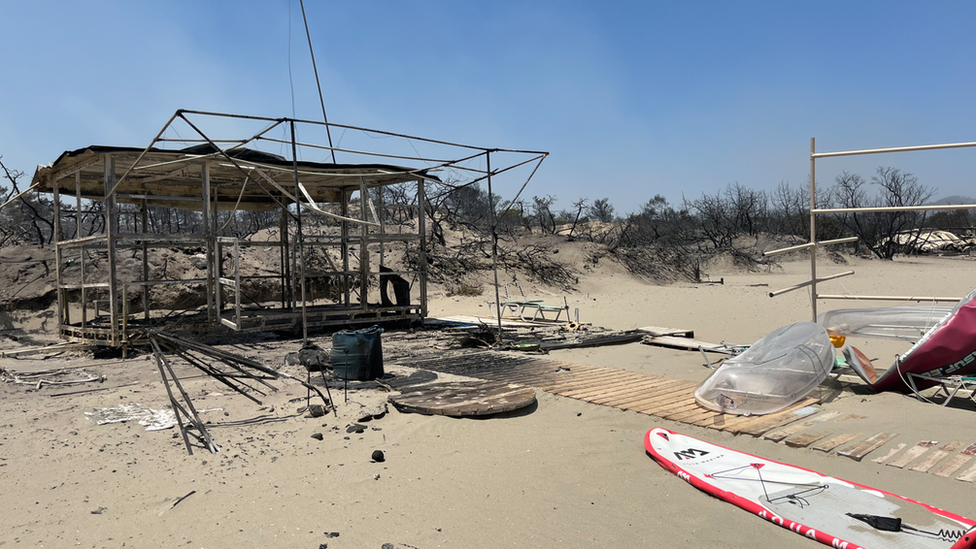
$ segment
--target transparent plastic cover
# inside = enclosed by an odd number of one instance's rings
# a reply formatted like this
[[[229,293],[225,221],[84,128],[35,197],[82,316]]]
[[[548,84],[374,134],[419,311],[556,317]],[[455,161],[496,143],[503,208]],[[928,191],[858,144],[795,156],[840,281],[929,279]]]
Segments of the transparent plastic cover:
[[[695,396],[698,403],[707,408],[727,413],[743,415],[760,415],[778,411],[800,400],[826,379],[834,364],[834,348],[825,329],[817,323],[803,322],[780,328],[767,335],[741,354],[728,360],[696,389]]]
[[[844,336],[860,336],[864,337],[898,339],[914,342],[918,341],[923,335],[953,311],[953,306],[928,305],[926,306],[900,306],[877,308],[841,309],[822,313],[818,318],[818,323],[827,329]]]

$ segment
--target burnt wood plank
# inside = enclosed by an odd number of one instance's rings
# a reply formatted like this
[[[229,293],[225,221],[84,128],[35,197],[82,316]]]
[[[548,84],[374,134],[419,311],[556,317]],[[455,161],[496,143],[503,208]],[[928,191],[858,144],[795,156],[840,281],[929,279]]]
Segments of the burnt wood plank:
[[[844,433],[823,440],[814,445],[812,449],[824,452],[829,452],[841,445],[845,444],[861,436],[861,433]]]
[[[958,480],[966,482],[973,482],[976,478],[976,465],[973,465],[961,475],[955,478]]]
[[[883,464],[889,459],[905,448],[908,445],[905,443],[899,443],[894,447],[890,449],[887,453],[872,460],[875,463]]]
[[[932,447],[939,443],[936,441],[921,441],[896,458],[886,463],[887,466],[898,468],[903,468],[926,452]]]
[[[948,461],[936,470],[933,474],[940,477],[949,477],[957,471],[968,462],[972,459],[972,457],[960,454],[959,454]]]
[[[879,448],[897,435],[897,433],[891,433],[881,432],[871,436],[864,440],[849,446],[839,451],[837,454],[860,462],[866,455]]]
[[[727,414],[729,417],[725,422],[721,430],[737,434],[746,426],[756,424],[757,422],[770,421],[770,418],[791,417],[792,419],[782,424],[801,419],[811,414],[818,412],[820,409],[813,406],[819,403],[819,399],[807,398],[781,411],[774,414],[759,416],[735,415]]]
[[[796,434],[784,440],[785,444],[791,447],[799,447],[804,448],[815,442],[824,438],[829,435],[826,433],[802,433],[800,434]]]
[[[822,423],[841,415],[841,412],[834,411],[821,413],[808,420],[800,422],[795,422],[785,427],[768,432],[763,437],[764,439],[771,440],[775,442],[779,442],[793,435],[820,423]]]
[[[748,422],[739,426],[732,431],[738,434],[747,434],[753,436],[759,436],[770,430],[792,423],[809,415],[818,412],[819,408],[813,408],[813,404],[819,403],[819,399],[806,399],[806,400],[796,404],[792,407],[777,413],[754,417]],[[800,406],[806,402],[807,406]]]

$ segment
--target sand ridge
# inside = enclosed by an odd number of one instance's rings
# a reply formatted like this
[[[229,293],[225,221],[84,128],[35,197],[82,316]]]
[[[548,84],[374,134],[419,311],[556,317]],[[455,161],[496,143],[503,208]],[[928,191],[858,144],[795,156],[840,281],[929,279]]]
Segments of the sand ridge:
[[[401,413],[391,407],[386,416],[366,422],[363,432],[347,432],[360,407],[384,400],[387,395],[375,390],[350,390],[348,404],[334,387],[339,417],[305,418],[299,411],[307,390],[284,381],[258,406],[204,376],[186,380],[186,387],[209,425],[222,450],[213,456],[200,447],[188,457],[175,430],[149,432],[135,422],[97,426],[83,412],[134,401],[149,407],[165,406],[166,398],[153,361],[144,356],[110,364],[77,354],[48,358],[0,359],[0,367],[21,371],[88,365],[88,371],[108,378],[100,387],[124,387],[66,396],[50,396],[73,389],[0,384],[0,483],[3,489],[0,545],[12,547],[232,547],[243,546],[312,548],[411,547],[630,547],[640,545],[752,547],[757,545],[819,546],[697,491],[656,465],[643,451],[642,436],[651,427],[662,426],[716,443],[884,489],[972,517],[974,484],[871,462],[873,455],[859,463],[838,456],[742,435],[736,436],[539,392],[532,410],[489,419],[462,419]],[[724,272],[725,285],[678,283],[661,287],[616,272],[584,279],[579,291],[567,293],[526,284],[527,293],[580,308],[581,321],[620,330],[652,325],[693,329],[700,340],[751,343],[778,326],[809,318],[809,295],[802,291],[770,299],[768,291],[806,280],[809,264],[795,261],[772,273]],[[850,431],[899,433],[878,455],[897,444],[927,440],[976,442],[972,427],[973,410],[937,407],[902,396],[823,387],[824,410],[859,416],[840,427]],[[821,265],[822,274],[853,268],[858,275],[823,285],[833,293],[963,295],[971,290],[972,261],[962,258],[912,258],[887,262],[852,259],[850,265]],[[699,354],[635,344],[551,352],[554,359],[697,381],[709,375]],[[282,365],[285,353],[299,349],[300,341],[266,340],[223,347],[255,356],[299,376],[305,371]],[[486,297],[438,297],[431,305],[431,315],[487,314]],[[878,305],[874,303],[825,302],[822,309]],[[412,371],[393,360],[387,369],[405,376]],[[374,450],[385,451],[385,462],[370,459]],[[181,375],[197,374],[184,366]]]

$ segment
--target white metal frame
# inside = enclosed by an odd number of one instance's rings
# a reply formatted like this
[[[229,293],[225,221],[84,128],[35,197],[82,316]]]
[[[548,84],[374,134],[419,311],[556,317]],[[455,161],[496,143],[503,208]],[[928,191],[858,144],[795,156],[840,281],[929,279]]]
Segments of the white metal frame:
[[[764,255],[770,256],[809,248],[811,275],[808,281],[772,292],[768,295],[772,297],[809,286],[811,299],[812,320],[816,322],[818,314],[818,299],[851,300],[905,301],[928,302],[957,302],[960,297],[908,296],[883,296],[818,294],[817,283],[855,274],[853,270],[817,278],[816,249],[820,246],[857,241],[857,237],[851,237],[817,242],[816,237],[816,215],[828,214],[866,212],[879,212],[957,210],[976,209],[976,204],[896,207],[836,208],[817,208],[815,200],[816,194],[816,159],[823,158],[949,149],[976,147],[976,142],[957,143],[831,152],[816,152],[815,138],[810,139],[810,241],[806,244],[765,252]]]

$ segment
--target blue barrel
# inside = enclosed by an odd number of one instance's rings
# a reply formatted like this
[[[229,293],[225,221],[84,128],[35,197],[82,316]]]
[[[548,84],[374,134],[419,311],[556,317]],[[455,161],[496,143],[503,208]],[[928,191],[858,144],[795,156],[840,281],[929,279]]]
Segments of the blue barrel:
[[[364,330],[346,330],[334,333],[332,337],[333,346],[330,359],[335,376],[339,379],[364,381],[384,377],[381,341],[380,335],[384,330],[377,325]]]

